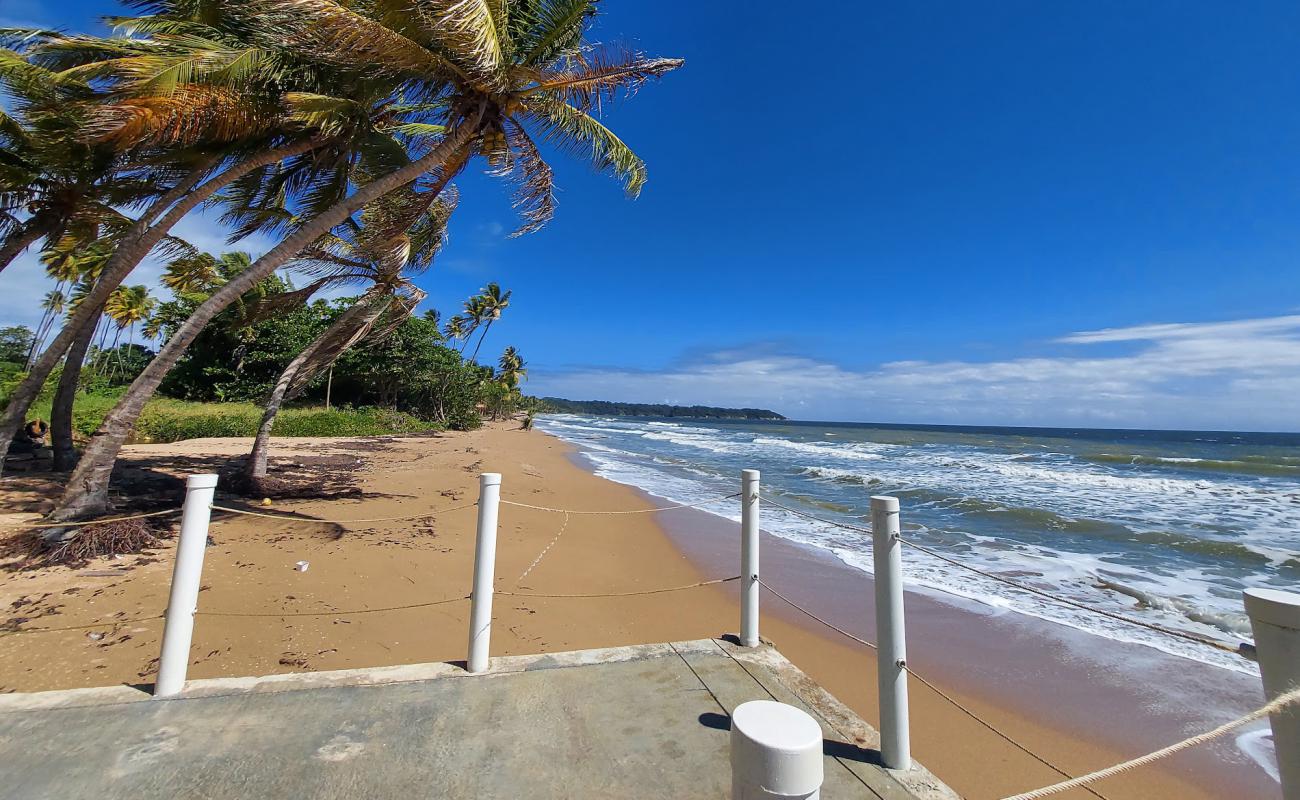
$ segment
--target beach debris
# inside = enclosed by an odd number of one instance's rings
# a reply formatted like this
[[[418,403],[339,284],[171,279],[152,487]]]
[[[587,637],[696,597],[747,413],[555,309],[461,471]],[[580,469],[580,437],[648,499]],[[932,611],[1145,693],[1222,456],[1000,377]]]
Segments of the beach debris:
[[[99,641],[103,639],[105,635],[104,633],[96,631],[91,631],[86,634],[87,638],[91,639],[93,641]]]
[[[268,497],[263,497],[260,503],[261,506],[266,507],[271,506],[273,501]]]
[[[295,569],[299,572],[306,572],[309,567],[309,561],[302,560],[295,563]]]

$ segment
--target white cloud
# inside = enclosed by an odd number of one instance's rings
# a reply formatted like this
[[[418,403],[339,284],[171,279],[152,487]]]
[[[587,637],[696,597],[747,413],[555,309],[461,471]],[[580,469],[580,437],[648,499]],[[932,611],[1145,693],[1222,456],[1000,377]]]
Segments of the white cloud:
[[[1087,353],[986,362],[899,361],[860,372],[799,356],[746,356],[735,352],[659,372],[588,368],[550,372],[535,369],[531,392],[570,398],[768,407],[796,418],[973,424],[1059,425],[1276,430],[1300,430],[1300,315],[1223,322],[1150,325],[1070,334],[1057,341],[1072,345],[1126,342],[1135,345],[1130,353],[1108,357]]]

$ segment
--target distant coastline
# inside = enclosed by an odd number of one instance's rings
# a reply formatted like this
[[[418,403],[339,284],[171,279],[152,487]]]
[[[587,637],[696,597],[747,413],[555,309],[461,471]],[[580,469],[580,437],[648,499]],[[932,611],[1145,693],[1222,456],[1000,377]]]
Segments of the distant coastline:
[[[592,400],[580,401],[544,396],[540,400],[543,413],[591,414],[601,416],[653,417],[699,419],[731,419],[784,421],[786,417],[771,410],[751,408],[733,408],[702,406],[681,406],[662,404],[628,403]]]

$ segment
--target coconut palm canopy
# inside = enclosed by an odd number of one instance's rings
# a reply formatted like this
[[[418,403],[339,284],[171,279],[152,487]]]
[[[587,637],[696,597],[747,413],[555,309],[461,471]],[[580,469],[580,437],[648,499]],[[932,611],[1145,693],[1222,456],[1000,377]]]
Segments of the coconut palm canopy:
[[[683,62],[584,41],[597,5],[593,0],[356,0],[130,0],[136,15],[111,19],[117,33],[106,38],[50,31],[0,32],[0,82],[54,87],[71,97],[63,109],[43,98],[14,120],[29,127],[39,121],[38,106],[66,113],[58,139],[107,159],[90,170],[115,190],[133,192],[150,169],[164,177],[142,188],[137,202],[149,207],[111,242],[82,232],[67,259],[97,260],[97,271],[80,281],[82,302],[12,395],[1,429],[19,421],[63,351],[85,345],[94,314],[114,303],[113,318],[122,319],[123,280],[180,218],[204,201],[219,204],[235,238],[254,232],[283,237],[279,244],[240,271],[227,274],[197,253],[184,253],[168,271],[167,282],[178,292],[205,296],[189,317],[178,325],[106,419],[78,466],[57,516],[77,515],[104,506],[111,464],[146,400],[206,324],[232,303],[246,302],[258,283],[282,267],[308,274],[308,286],[274,302],[298,302],[327,285],[365,281],[411,314],[417,292],[408,281],[441,245],[446,215],[455,204],[450,181],[480,156],[490,174],[511,182],[521,223],[515,235],[536,231],[556,213],[554,175],[541,150],[581,155],[636,196],[647,181],[645,164],[599,117],[603,104],[675,69]],[[474,354],[510,299],[494,284],[468,305],[461,337],[480,332]],[[42,217],[11,203],[0,218],[0,237]],[[0,130],[8,154],[30,143],[6,116]],[[19,190],[35,168],[0,178]],[[148,316],[131,313],[123,327],[132,332]],[[29,244],[30,230],[10,243],[19,250]]]

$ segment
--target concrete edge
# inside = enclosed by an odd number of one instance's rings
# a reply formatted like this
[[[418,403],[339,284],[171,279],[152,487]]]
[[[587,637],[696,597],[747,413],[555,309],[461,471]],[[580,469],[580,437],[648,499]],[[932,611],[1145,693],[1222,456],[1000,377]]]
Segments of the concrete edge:
[[[824,719],[828,725],[847,740],[872,749],[879,749],[879,733],[855,712],[839,700],[770,645],[747,649],[726,640],[712,640],[715,645],[722,648],[737,660],[767,669],[784,685]],[[919,800],[961,800],[961,796],[941,781],[922,765],[913,760],[912,769],[903,771],[878,768]]]
[[[282,692],[353,686],[373,686],[448,678],[489,678],[540,670],[594,665],[675,656],[674,646],[683,651],[707,651],[716,648],[712,640],[707,639],[671,644],[663,643],[491,658],[488,671],[475,675],[468,673],[457,663],[439,662],[331,671],[287,673],[266,676],[219,678],[187,681],[181,695],[161,701],[172,702],[226,695]],[[150,701],[154,699],[145,689],[122,685],[114,686],[0,695],[0,713],[121,704]]]

